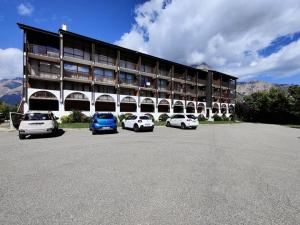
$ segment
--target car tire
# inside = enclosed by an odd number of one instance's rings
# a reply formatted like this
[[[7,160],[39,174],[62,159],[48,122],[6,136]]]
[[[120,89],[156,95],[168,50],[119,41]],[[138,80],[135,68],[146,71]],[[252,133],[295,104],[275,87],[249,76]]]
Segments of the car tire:
[[[168,123],[167,121],[166,126],[166,127],[170,127],[171,126],[169,121]]]
[[[196,127],[192,127],[192,129],[196,130],[198,128]]]
[[[121,125],[122,129],[125,129],[125,124],[123,122]]]
[[[92,129],[92,135],[96,135],[97,133],[98,132],[94,129]]]
[[[185,123],[181,123],[181,129],[186,129],[186,127]]]
[[[113,130],[113,133],[118,133],[117,128]]]
[[[19,139],[21,140],[25,139],[25,135],[19,133]]]
[[[134,124],[134,131],[137,132],[139,131],[139,126],[136,124]]]

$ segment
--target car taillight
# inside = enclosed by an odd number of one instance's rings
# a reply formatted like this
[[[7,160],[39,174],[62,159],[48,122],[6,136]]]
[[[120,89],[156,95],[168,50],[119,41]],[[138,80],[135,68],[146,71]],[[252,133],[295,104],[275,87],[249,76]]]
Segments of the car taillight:
[[[142,123],[142,120],[138,120],[138,123]]]

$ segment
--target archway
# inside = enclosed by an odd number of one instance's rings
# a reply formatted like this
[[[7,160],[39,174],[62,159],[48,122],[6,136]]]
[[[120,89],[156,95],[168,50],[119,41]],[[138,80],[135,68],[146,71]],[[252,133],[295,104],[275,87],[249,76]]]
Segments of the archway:
[[[90,111],[90,102],[86,95],[78,92],[75,92],[70,94],[66,97],[64,107],[65,105],[65,111],[71,111],[75,110],[82,111]]]
[[[219,113],[219,104],[215,103],[213,104],[212,113],[216,114]]]
[[[234,113],[235,109],[236,108],[232,105],[229,105],[229,113],[232,114]]]
[[[155,107],[153,100],[149,98],[145,98],[141,103],[141,112],[154,112],[154,105]]]
[[[182,102],[180,101],[176,101],[174,104],[174,108],[173,106],[174,113],[183,113],[184,111],[184,107]]]
[[[114,98],[109,95],[100,95],[96,100],[95,107],[95,111],[102,112],[115,112],[116,109],[115,102]]]
[[[135,99],[131,97],[126,97],[122,99],[120,103],[120,112],[136,112],[137,105]]]
[[[195,104],[193,102],[189,102],[186,107],[186,112],[189,113],[195,113]]]
[[[222,114],[226,114],[227,110],[227,108],[226,104],[221,104],[221,112]]]
[[[197,107],[197,113],[205,113],[205,105],[203,103],[199,103]]]
[[[58,111],[59,109],[59,103],[57,98],[55,95],[48,91],[39,91],[32,94],[29,99],[29,110],[33,110],[52,111]]]
[[[164,99],[160,101],[158,105],[158,112],[161,113],[169,113],[170,111],[170,105],[168,101]]]

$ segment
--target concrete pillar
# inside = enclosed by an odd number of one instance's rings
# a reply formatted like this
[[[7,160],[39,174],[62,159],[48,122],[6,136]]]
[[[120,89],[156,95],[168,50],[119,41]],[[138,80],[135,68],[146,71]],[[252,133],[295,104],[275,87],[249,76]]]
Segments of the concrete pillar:
[[[213,116],[212,109],[211,108],[207,108],[208,112],[209,111],[208,115],[208,119],[207,117],[208,121],[213,121],[215,120],[211,117]]]

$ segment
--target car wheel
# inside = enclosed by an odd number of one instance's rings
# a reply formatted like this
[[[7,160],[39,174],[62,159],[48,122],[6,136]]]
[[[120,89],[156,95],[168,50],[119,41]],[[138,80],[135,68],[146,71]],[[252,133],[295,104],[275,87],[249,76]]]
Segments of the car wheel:
[[[123,122],[121,125],[122,129],[125,129],[125,124]]]
[[[185,129],[186,127],[185,123],[181,123],[181,129]]]
[[[196,130],[197,128],[198,127],[193,127],[192,129]]]
[[[168,123],[167,121],[166,126],[169,127],[171,126],[169,121]]]
[[[117,128],[112,131],[115,133],[119,132],[117,130]]]
[[[92,135],[96,135],[96,133],[97,133],[95,129],[92,129]]]
[[[139,131],[139,128],[137,124],[135,124],[134,127],[134,131],[137,132]]]
[[[23,135],[19,133],[19,139],[21,140],[25,138],[25,135]]]

